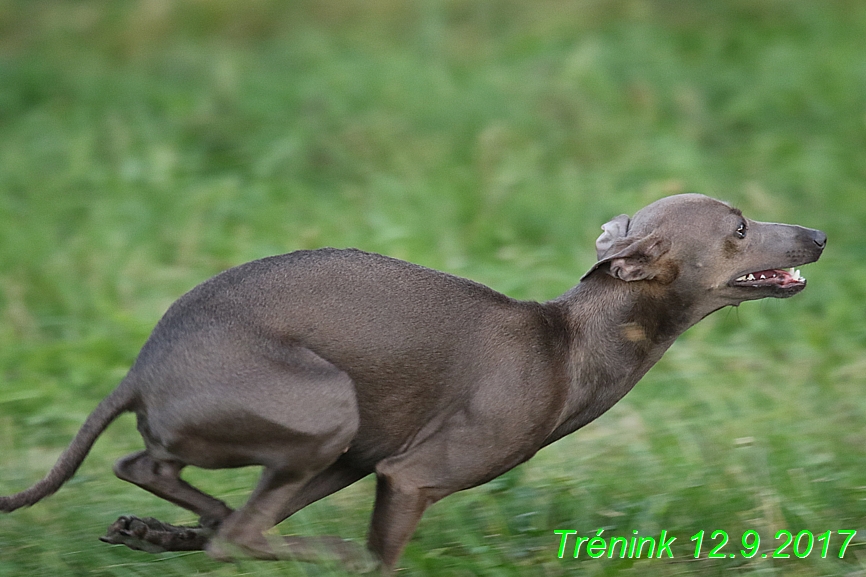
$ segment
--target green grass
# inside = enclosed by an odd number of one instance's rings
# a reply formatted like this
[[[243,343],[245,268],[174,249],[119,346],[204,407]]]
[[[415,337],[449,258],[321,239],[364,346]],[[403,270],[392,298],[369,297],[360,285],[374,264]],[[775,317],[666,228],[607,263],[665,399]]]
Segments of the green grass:
[[[614,1],[382,0],[127,2],[0,0],[0,494],[20,490],[42,476],[94,406],[120,380],[161,313],[183,292],[224,268],[262,256],[318,246],[357,246],[473,278],[517,298],[547,299],[566,291],[594,261],[594,240],[603,221],[670,193],[694,190],[732,201],[755,219],[793,222],[826,230],[831,242],[821,261],[804,269],[810,288],[793,300],[752,303],[715,314],[687,333],[631,394],[599,420],[488,485],[450,497],[429,509],[400,563],[414,575],[863,575],[866,571],[866,309],[864,305],[866,196],[866,5],[855,0]],[[284,563],[217,564],[201,553],[155,556],[100,544],[96,539],[120,513],[149,514],[170,522],[193,522],[191,515],[112,477],[112,461],[141,447],[131,416],[110,427],[75,478],[50,500],[0,519],[0,575],[342,575],[336,568]],[[692,534],[718,529],[732,536],[725,553],[738,552],[743,531],[759,530],[764,552],[773,553],[775,531],[861,530],[843,558],[825,558],[692,560]],[[674,534],[674,560],[557,559],[557,528],[592,534],[603,527],[606,536]],[[368,479],[293,516],[279,530],[365,538],[373,485]],[[238,505],[255,482],[255,471],[189,472],[190,480]]]

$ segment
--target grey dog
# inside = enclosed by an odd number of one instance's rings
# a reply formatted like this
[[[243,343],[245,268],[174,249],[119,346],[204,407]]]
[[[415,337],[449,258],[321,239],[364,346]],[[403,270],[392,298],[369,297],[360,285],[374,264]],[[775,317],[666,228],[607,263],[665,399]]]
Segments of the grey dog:
[[[239,554],[264,559],[336,559],[353,564],[368,553],[336,537],[266,537],[263,533],[303,507],[374,472],[378,480],[368,543],[371,558],[388,573],[394,566],[427,506],[446,496],[486,482],[531,458],[539,449],[593,421],[625,395],[686,329],[719,308],[765,297],[790,297],[807,285],[794,268],[818,260],[827,241],[823,232],[797,226],[751,221],[730,205],[698,194],[666,197],[639,211],[632,220],[624,214],[605,224],[597,243],[598,260],[573,289],[547,303],[516,301],[477,283],[387,257],[354,250],[301,251],[251,262],[221,273],[179,298],[160,320],[125,379],[96,408],[48,475],[29,489],[0,500],[0,511],[32,505],[60,488],[75,472],[99,435],[121,412],[134,411],[146,449],[117,461],[116,475],[201,516],[198,527],[176,527],[151,519],[120,517],[102,540],[151,551],[203,549],[223,561]],[[263,467],[262,477],[246,504],[236,510],[180,479],[180,471],[188,465],[211,469],[257,465]]]

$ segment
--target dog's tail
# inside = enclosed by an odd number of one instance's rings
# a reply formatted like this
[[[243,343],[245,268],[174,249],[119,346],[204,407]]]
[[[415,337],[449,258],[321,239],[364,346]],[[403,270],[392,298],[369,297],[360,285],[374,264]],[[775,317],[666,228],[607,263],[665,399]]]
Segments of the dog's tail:
[[[77,434],[46,476],[26,490],[10,496],[0,496],[0,512],[10,512],[23,507],[30,506],[55,492],[74,475],[100,434],[121,414],[134,408],[137,398],[134,388],[130,382],[124,381],[110,394],[97,405],[93,412],[89,415]]]

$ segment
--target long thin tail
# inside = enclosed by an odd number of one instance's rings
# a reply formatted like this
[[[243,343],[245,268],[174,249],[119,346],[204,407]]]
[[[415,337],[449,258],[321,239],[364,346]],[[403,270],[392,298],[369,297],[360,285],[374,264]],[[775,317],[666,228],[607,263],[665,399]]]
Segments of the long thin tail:
[[[46,476],[26,490],[10,496],[0,496],[0,512],[10,512],[22,507],[30,506],[55,492],[74,475],[98,437],[107,427],[114,420],[121,414],[132,409],[136,400],[134,388],[129,382],[122,382],[117,388],[97,405],[93,412],[89,415],[77,434]]]

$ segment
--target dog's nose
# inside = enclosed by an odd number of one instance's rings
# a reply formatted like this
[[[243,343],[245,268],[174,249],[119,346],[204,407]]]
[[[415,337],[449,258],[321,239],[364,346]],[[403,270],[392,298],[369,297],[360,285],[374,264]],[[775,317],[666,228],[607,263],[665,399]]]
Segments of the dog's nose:
[[[822,249],[826,246],[827,239],[827,235],[822,231],[818,230],[814,230],[812,234],[813,240],[818,247]]]

